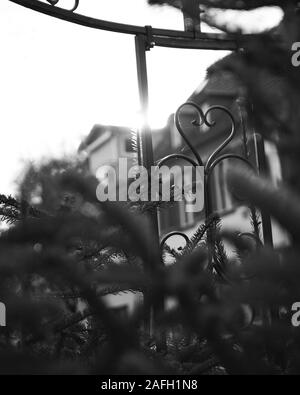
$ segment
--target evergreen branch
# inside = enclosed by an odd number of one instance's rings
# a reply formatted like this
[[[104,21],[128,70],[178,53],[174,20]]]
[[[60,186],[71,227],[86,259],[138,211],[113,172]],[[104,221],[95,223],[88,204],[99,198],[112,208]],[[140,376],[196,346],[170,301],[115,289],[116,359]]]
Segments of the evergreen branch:
[[[123,285],[114,285],[110,287],[106,287],[97,292],[97,296],[101,297],[109,295],[116,295],[122,293],[133,293],[135,294],[143,291],[143,287],[139,286],[138,286],[134,288],[130,285],[126,286],[126,284],[121,284]],[[59,293],[50,293],[43,295],[35,295],[34,298],[37,299],[52,299],[50,298],[57,299],[81,299],[84,297],[83,294],[79,293],[61,293],[57,292]]]
[[[261,239],[260,234],[261,236],[261,222],[259,219],[259,217],[256,209],[252,206],[250,207],[251,213],[251,219],[250,217],[251,224],[253,231],[254,236],[257,238],[257,242],[259,242]]]
[[[2,220],[9,223],[13,223],[23,218],[23,211],[25,211],[27,217],[36,218],[42,218],[48,216],[45,212],[39,210],[30,205],[24,200],[19,201],[11,196],[7,196],[0,193],[0,215]]]
[[[182,256],[191,253],[198,245],[203,239],[203,238],[205,234],[210,228],[214,226],[215,222],[219,220],[217,216],[214,215],[206,221],[206,223],[200,225],[190,239],[189,243],[184,247],[180,255]]]
[[[163,247],[163,254],[167,254],[166,253],[171,255],[176,259],[178,259],[181,255],[181,253],[177,251],[173,248],[171,248],[166,242]]]
[[[214,224],[214,231],[215,229],[214,236],[214,256],[215,262],[222,271],[225,272],[229,265],[228,264],[229,262],[225,247],[221,237],[221,219],[219,218]]]
[[[293,235],[300,237],[300,209],[299,198],[296,194],[284,187],[278,188],[273,186],[268,179],[265,179],[256,175],[251,171],[243,169],[243,170],[232,167],[227,176],[229,184],[238,191],[242,192],[244,196],[256,206],[259,207],[267,213],[274,217]]]

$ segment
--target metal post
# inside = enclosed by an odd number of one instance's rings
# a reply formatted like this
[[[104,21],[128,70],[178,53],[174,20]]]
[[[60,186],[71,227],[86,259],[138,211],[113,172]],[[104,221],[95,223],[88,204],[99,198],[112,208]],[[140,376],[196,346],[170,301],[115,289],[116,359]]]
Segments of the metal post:
[[[142,163],[147,169],[152,166],[154,161],[153,156],[152,136],[150,132],[150,128],[148,124],[148,107],[149,103],[148,94],[148,79],[147,75],[146,52],[146,39],[144,35],[139,35],[135,37],[136,56],[137,64],[138,83],[141,108],[143,119],[140,132],[141,138],[140,146],[141,144],[141,157]]]
[[[149,172],[148,174],[151,175],[151,168],[154,164],[152,136],[151,130],[148,123],[148,106],[149,102],[148,95],[148,80],[147,75],[146,52],[150,47],[145,35],[136,35],[135,40],[136,55],[137,65],[138,83],[140,100],[142,117],[143,122],[139,131],[138,146],[140,165],[144,166]],[[157,320],[157,316],[164,310],[164,300],[159,301],[155,306],[154,309],[149,302],[149,295],[144,292],[144,299],[145,315],[144,326],[149,335],[151,336],[155,328],[155,323]],[[159,249],[159,232],[157,210],[152,210],[149,214],[150,221],[153,232],[153,236]],[[165,334],[161,332],[157,341],[157,350],[165,348]],[[150,202],[151,196],[151,191],[148,187],[149,192]],[[158,266],[161,262],[157,262]]]
[[[151,130],[148,123],[148,107],[149,103],[148,94],[148,79],[147,74],[146,53],[147,43],[145,35],[138,35],[135,39],[136,56],[137,64],[138,83],[140,100],[142,117],[143,121],[139,131],[138,146],[140,162],[139,164],[143,166],[150,172],[151,168],[154,164],[152,136]],[[150,218],[155,238],[157,239],[157,243],[159,246],[159,233],[157,211],[153,210]],[[151,192],[149,187],[149,197],[151,197]]]
[[[185,31],[193,32],[196,36],[196,34],[201,32],[201,27],[200,14],[204,11],[200,10],[199,3],[195,0],[189,0],[188,9],[183,8],[184,28]]]
[[[256,133],[254,135],[254,141],[257,167],[259,171],[259,174],[263,174],[262,175],[266,173],[266,162],[265,155],[264,140],[263,138],[260,134]],[[264,242],[266,245],[273,246],[273,241],[272,230],[271,219],[269,215],[263,211],[261,213],[262,222],[262,226]]]

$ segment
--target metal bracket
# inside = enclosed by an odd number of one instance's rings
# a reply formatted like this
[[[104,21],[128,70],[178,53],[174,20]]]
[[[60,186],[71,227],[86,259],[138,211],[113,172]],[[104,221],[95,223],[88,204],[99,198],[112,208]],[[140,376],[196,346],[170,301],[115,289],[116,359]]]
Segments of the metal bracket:
[[[146,51],[150,51],[155,45],[154,37],[153,34],[153,30],[152,26],[148,25],[145,26],[146,34],[146,41],[145,43],[146,47]]]

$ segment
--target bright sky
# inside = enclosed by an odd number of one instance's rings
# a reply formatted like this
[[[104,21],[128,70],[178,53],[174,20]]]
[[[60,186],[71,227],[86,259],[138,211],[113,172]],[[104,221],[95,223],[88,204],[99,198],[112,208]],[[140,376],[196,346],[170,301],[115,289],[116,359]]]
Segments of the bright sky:
[[[138,125],[138,114],[139,108],[134,47],[134,38],[130,36],[90,29],[65,22],[43,15],[7,1],[0,1],[0,51],[1,55],[0,72],[0,120],[1,144],[0,167],[0,193],[14,193],[14,182],[27,159],[36,160],[42,157],[60,156],[66,153],[74,153],[83,137],[89,132],[95,123],[114,124],[134,127]],[[164,125],[168,117],[196,88],[204,80],[206,68],[220,57],[225,56],[224,52],[181,50],[154,48],[148,56],[148,65],[150,92],[150,122],[152,127],[159,127]],[[77,12],[99,18],[140,25],[150,24],[156,27],[182,29],[182,16],[178,11],[163,7],[148,7],[145,0],[81,0],[81,4]],[[277,9],[265,18],[265,13],[258,13],[250,24],[254,27],[260,25],[276,24],[281,16]],[[69,6],[75,0],[61,0],[61,6]]]

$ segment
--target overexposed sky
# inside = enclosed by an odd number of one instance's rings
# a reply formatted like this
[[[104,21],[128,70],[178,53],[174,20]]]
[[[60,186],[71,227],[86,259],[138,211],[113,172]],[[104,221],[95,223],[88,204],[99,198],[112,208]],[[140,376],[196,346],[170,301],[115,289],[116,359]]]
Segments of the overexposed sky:
[[[67,153],[74,153],[83,137],[89,132],[95,123],[114,124],[134,127],[138,125],[138,114],[139,108],[134,47],[134,37],[130,36],[90,29],[59,20],[30,10],[5,0],[0,0],[0,125],[1,141],[0,168],[0,193],[14,193],[14,183],[26,160],[38,160],[42,157],[60,156]],[[148,55],[148,64],[150,96],[150,123],[153,128],[163,126],[170,113],[176,110],[204,79],[206,68],[226,53],[214,51],[178,50],[172,49],[154,48]],[[164,7],[148,7],[145,0],[81,0],[81,4],[77,12],[99,18],[141,25],[150,24],[155,27],[182,29],[182,17],[179,11]],[[255,29],[258,24],[273,25],[281,17],[277,9],[266,16],[264,12],[260,12],[250,20],[248,16],[246,22]],[[73,4],[73,0],[61,0],[61,6]]]

